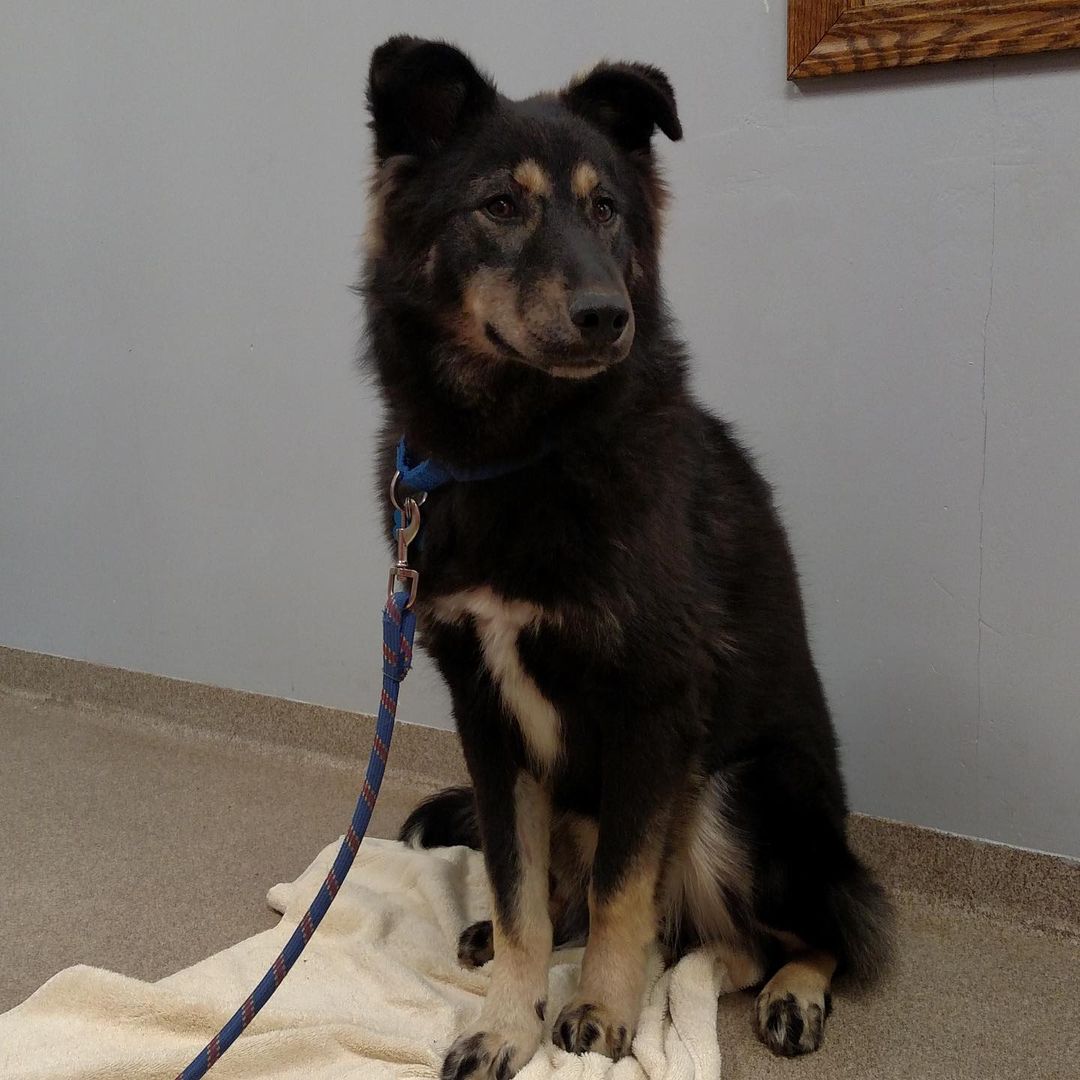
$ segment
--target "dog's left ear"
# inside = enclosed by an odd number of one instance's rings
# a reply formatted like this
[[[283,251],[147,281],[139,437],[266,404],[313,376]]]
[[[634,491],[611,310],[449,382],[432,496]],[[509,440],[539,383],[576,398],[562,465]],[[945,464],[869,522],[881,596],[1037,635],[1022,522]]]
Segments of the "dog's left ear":
[[[645,64],[604,62],[570,84],[562,94],[562,101],[570,109],[602,129],[627,152],[648,151],[654,131],[658,127],[669,139],[678,140],[682,137],[682,128],[678,117],[674,91],[668,77],[657,68]]]
[[[467,126],[493,108],[498,97],[494,85],[478,71],[469,58],[457,48],[446,43],[399,35],[386,41],[374,51],[371,61],[367,94],[376,154],[380,161],[395,155],[424,155],[438,152]]]

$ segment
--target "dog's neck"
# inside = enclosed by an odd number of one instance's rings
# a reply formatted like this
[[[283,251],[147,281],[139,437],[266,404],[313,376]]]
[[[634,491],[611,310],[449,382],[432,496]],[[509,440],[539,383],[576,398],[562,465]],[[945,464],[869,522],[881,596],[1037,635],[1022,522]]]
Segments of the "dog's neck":
[[[581,380],[560,379],[509,360],[493,371],[491,359],[483,361],[487,368],[482,382],[455,377],[454,363],[477,364],[466,358],[436,355],[433,350],[404,353],[398,347],[383,353],[376,338],[373,358],[389,413],[388,432],[395,437],[404,436],[412,453],[467,468],[534,457],[538,448],[595,442],[615,414],[641,408],[641,368],[648,363],[638,344],[622,364],[593,378]]]

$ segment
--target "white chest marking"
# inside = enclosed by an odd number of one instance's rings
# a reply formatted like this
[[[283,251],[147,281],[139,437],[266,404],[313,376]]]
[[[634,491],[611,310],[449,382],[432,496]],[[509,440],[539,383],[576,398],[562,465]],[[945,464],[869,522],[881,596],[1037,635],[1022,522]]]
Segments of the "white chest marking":
[[[468,617],[473,619],[489,673],[499,689],[504,706],[517,723],[531,757],[543,769],[551,768],[561,749],[561,723],[557,710],[544,696],[522,665],[517,647],[518,636],[523,629],[536,625],[546,617],[543,609],[526,601],[511,601],[503,599],[487,586],[436,599],[432,606],[435,618],[443,622],[458,622]]]

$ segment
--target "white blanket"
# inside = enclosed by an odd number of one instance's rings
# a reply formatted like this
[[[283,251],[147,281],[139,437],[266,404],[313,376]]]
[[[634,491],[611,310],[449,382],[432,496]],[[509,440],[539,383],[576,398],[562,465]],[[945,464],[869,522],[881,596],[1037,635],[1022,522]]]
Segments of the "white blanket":
[[[437,1077],[445,1049],[479,1011],[489,978],[486,970],[463,970],[456,961],[456,939],[465,925],[487,916],[490,904],[480,855],[460,847],[419,853],[393,841],[367,840],[327,917],[275,997],[210,1073],[215,1080],[327,1080]],[[6,1080],[172,1080],[246,997],[287,939],[315,893],[338,849],[328,846],[296,882],[273,887],[267,900],[283,917],[278,925],[155,984],[80,965],[57,974],[21,1005],[0,1017],[0,1076]],[[594,1053],[575,1058],[546,1042],[519,1076],[524,1080],[643,1080],[715,1080],[721,1075],[716,1020],[718,994],[734,989],[723,967],[699,951],[662,975],[656,959],[650,966],[650,987],[631,1056],[616,1064]],[[549,1017],[555,1017],[577,983],[581,949],[556,952],[550,971]]]

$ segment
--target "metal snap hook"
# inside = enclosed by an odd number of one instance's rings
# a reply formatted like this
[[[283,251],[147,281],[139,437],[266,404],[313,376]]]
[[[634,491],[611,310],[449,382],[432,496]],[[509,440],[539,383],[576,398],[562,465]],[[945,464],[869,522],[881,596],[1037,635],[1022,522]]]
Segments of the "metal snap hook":
[[[402,523],[396,530],[396,536],[398,543],[398,553],[399,561],[404,561],[407,547],[415,538],[419,531],[420,525],[419,505],[412,496],[405,498],[404,506],[400,508]]]
[[[388,587],[388,599],[399,586],[405,584],[408,594],[405,605],[406,610],[412,608],[417,594],[419,573],[408,565],[408,546],[416,537],[420,528],[420,514],[419,507],[426,498],[426,493],[422,492],[404,497],[403,502],[399,502],[397,495],[397,485],[400,479],[400,473],[395,473],[390,486],[390,496],[393,505],[400,515],[400,524],[394,531],[396,543],[396,561],[389,574]]]

